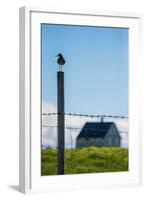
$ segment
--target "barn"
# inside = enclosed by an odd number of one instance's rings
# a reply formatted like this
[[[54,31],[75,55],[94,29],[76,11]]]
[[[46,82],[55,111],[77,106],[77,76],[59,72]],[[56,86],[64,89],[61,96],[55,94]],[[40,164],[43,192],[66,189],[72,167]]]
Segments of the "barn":
[[[120,147],[120,143],[121,139],[119,132],[114,122],[87,122],[83,127],[79,134],[78,135],[76,141],[76,147],[78,148],[94,146],[101,147]]]

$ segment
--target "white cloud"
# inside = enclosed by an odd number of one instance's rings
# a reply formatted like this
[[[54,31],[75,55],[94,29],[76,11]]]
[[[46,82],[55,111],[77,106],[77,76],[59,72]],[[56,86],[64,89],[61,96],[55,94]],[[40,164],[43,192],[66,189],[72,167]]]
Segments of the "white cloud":
[[[66,130],[65,128],[65,146],[68,147],[75,146],[75,144],[76,138],[84,124],[86,123],[84,122],[96,121],[94,122],[101,120],[99,119],[86,117],[70,116],[66,115],[68,116],[65,116],[65,126],[68,127]],[[45,146],[49,146],[53,147],[57,146],[57,127],[56,129],[57,123],[57,117],[56,115],[53,115],[49,116],[43,116],[42,119],[42,123],[44,127],[42,129],[42,145]],[[127,147],[128,145],[128,119],[112,119],[115,123],[116,124],[119,131],[123,131],[124,132],[120,132],[122,139],[122,146]],[[42,108],[42,112],[45,113],[56,113],[57,111],[56,107],[52,104],[43,102]],[[106,121],[111,121],[111,119],[112,118],[106,118]],[[46,127],[49,125],[51,127]],[[70,127],[72,127],[72,128],[68,128]]]
[[[128,147],[128,139],[129,133],[128,135],[129,131],[129,126],[128,119],[117,119],[115,122],[119,131],[120,131],[121,139],[122,137],[121,143],[123,144],[120,144],[124,147]]]

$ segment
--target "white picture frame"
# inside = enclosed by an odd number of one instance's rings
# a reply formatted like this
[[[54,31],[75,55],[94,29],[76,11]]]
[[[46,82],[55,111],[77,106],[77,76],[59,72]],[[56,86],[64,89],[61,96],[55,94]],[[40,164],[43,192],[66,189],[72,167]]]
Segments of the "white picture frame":
[[[107,12],[87,11],[65,11],[61,10],[57,11],[44,8],[22,7],[20,10],[20,76],[20,142],[19,140],[20,148],[19,147],[20,154],[19,161],[20,169],[19,180],[20,184],[19,187],[21,192],[26,193],[57,191],[66,191],[74,189],[87,189],[105,187],[130,186],[140,185],[142,181],[142,137],[141,120],[140,115],[142,110],[141,105],[141,82],[139,81],[142,73],[142,67],[140,62],[141,28],[141,23],[142,17],[140,14],[122,13]],[[129,126],[130,137],[129,150],[129,172],[104,173],[94,174],[73,175],[55,176],[41,177],[40,172],[40,29],[39,31],[40,23],[74,24],[77,25],[93,25],[111,27],[124,27],[129,28],[129,115],[130,119]]]

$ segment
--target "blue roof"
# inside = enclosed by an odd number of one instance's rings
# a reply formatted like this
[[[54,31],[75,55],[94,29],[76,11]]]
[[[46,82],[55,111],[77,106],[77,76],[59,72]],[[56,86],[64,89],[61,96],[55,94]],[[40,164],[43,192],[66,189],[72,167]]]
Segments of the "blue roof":
[[[87,122],[82,129],[79,134],[77,138],[83,138],[81,137],[85,138],[94,137],[98,138],[96,137],[104,138],[108,131],[111,126],[113,125],[115,126],[114,122]]]

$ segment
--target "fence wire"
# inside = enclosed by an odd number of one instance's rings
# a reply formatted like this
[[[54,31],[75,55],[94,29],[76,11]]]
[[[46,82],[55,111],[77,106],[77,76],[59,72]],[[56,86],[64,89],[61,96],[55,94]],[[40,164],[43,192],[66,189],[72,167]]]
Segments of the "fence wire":
[[[121,137],[121,143],[120,147],[117,151],[113,149],[117,155],[119,162],[117,162],[111,156],[113,155],[108,150],[107,146],[99,148],[97,153],[93,154],[93,156],[89,149],[94,150],[94,147],[89,148],[88,147],[84,153],[84,159],[76,156],[79,155],[79,148],[76,148],[77,142],[77,137],[82,129],[84,124],[88,122],[100,122],[101,117],[103,122],[114,122],[117,126],[118,122],[122,124],[124,120],[128,121],[128,117],[121,116],[101,115],[87,115],[77,114],[65,113],[65,121],[67,122],[65,128],[65,144],[64,149],[65,147],[65,174],[76,173],[89,173],[93,171],[90,166],[90,163],[86,163],[86,165],[82,165],[82,160],[84,160],[86,156],[93,159],[95,163],[95,168],[97,168],[97,172],[108,172],[113,170],[116,171],[128,171],[128,150],[127,152],[128,146],[128,129],[118,129]],[[42,153],[45,148],[49,151],[53,150],[56,161],[54,164],[54,169],[53,174],[57,174],[57,151],[58,147],[57,134],[57,113],[43,113],[42,116]],[[90,128],[90,131],[97,131],[97,128]],[[78,119],[73,122],[73,117],[78,117]],[[49,170],[48,168],[48,173],[44,172],[44,175],[49,175]],[[98,131],[104,131],[102,128],[102,130],[98,129]],[[80,148],[82,152],[84,148]],[[82,121],[78,121],[79,118]],[[49,162],[47,167],[49,168]],[[112,166],[110,166],[112,161]],[[126,140],[127,144],[125,145]],[[71,117],[71,119],[68,118]],[[89,132],[89,127],[88,130]]]

